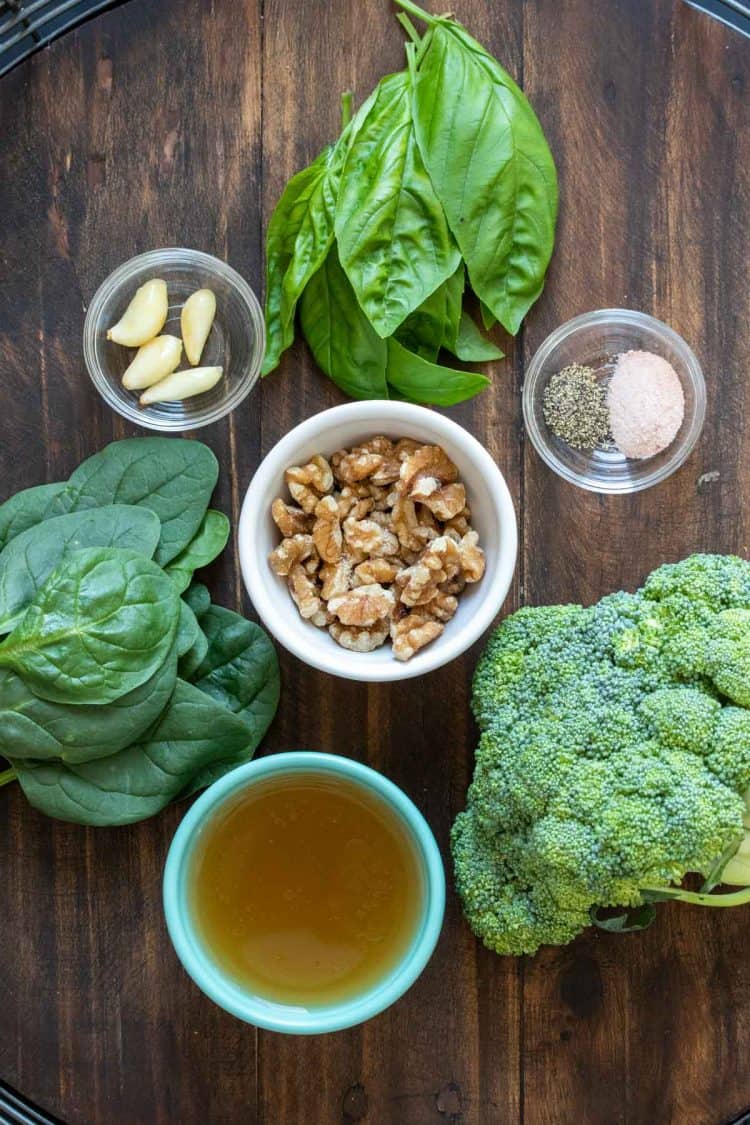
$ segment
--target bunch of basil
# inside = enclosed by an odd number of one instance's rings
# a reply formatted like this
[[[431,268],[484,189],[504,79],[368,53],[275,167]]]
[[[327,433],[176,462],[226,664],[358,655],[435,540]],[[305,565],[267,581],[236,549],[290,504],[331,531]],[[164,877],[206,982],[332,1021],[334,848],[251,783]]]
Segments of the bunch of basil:
[[[553,247],[557,205],[556,171],[543,131],[525,96],[495,59],[452,18],[429,16],[409,0],[396,2],[429,25],[421,38],[405,12],[398,17],[409,33],[406,70],[383,78],[333,145],[329,145],[310,166],[291,178],[272,216],[267,233],[266,325],[267,345],[263,374],[271,372],[292,342],[298,301],[301,328],[318,364],[337,385],[356,398],[398,398],[446,406],[470,398],[489,384],[486,376],[437,364],[441,348],[468,362],[502,357],[462,306],[467,279],[480,301],[485,328],[498,321],[513,335],[540,292]],[[344,118],[351,112],[345,95]]]
[[[193,581],[194,570],[208,564],[225,548],[230,521],[207,507],[218,477],[217,459],[203,443],[178,439],[140,438],[115,442],[81,464],[67,481],[19,491],[0,507],[0,633],[9,634],[0,646],[0,752],[12,767],[0,775],[0,784],[18,779],[30,803],[51,816],[88,825],[119,825],[149,817],[174,799],[192,794],[252,755],[275,713],[279,695],[278,661],[268,637],[256,624],[211,603],[207,588]]]

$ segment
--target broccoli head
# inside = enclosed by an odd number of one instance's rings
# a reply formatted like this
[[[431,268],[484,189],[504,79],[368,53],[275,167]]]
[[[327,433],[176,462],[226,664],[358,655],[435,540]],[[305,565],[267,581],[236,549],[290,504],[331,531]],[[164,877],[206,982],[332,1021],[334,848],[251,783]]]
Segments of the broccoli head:
[[[720,856],[736,875],[750,840],[734,861],[730,857],[743,841],[750,776],[750,646],[750,564],[732,557],[700,555],[657,569],[636,594],[617,593],[588,608],[573,605],[522,609],[494,632],[477,667],[473,687],[473,709],[482,732],[466,811],[457,817],[452,836],[456,881],[470,925],[489,947],[501,953],[533,953],[540,945],[567,943],[588,924],[597,907],[630,907],[665,897],[728,904],[727,896],[691,895],[678,887],[688,872],[714,878]]]

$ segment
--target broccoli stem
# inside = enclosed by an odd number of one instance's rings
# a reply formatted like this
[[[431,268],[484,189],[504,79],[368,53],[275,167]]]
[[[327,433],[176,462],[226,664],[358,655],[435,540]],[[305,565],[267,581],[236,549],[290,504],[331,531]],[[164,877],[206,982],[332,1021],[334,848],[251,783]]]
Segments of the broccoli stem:
[[[675,900],[697,905],[713,907],[733,907],[750,903],[750,886],[734,892],[725,894],[709,894],[685,891],[678,888],[649,886],[640,887],[641,892],[647,901],[658,901]]]
[[[17,775],[14,769],[10,768],[0,772],[0,786],[2,786],[16,780]]]

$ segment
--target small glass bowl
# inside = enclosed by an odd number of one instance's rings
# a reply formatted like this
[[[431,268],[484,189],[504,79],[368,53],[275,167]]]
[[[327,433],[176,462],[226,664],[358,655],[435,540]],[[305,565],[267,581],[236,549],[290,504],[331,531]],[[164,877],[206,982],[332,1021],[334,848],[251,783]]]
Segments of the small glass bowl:
[[[236,271],[213,256],[192,249],[164,248],[139,255],[122,264],[100,285],[87,310],[83,335],[84,359],[92,381],[106,402],[122,416],[145,428],[168,433],[196,429],[221,419],[243,401],[258,379],[265,348],[264,317],[253,291]],[[140,406],[137,393],[125,389],[120,381],[136,350],[107,340],[106,331],[120,319],[137,289],[152,278],[162,278],[167,283],[169,307],[168,318],[161,332],[181,337],[180,314],[184,302],[197,288],[210,288],[216,296],[216,315],[200,361],[201,366],[223,365],[224,373],[218,384],[209,391],[183,401]],[[180,369],[190,366],[183,352]]]
[[[608,494],[624,494],[640,491],[664,480],[684,462],[696,444],[703,426],[706,406],[706,388],[700,365],[693,351],[677,333],[664,323],[644,313],[625,309],[602,309],[576,317],[559,327],[545,340],[532,359],[524,383],[522,401],[525,425],[535,449],[548,466],[566,480],[586,490]],[[661,356],[673,366],[681,382],[685,398],[685,416],[674,441],[659,454],[642,460],[628,459],[616,448],[600,446],[592,452],[574,450],[551,433],[543,417],[543,393],[552,375],[573,363],[590,366],[605,385],[610,380],[618,355],[629,350],[645,350]]]

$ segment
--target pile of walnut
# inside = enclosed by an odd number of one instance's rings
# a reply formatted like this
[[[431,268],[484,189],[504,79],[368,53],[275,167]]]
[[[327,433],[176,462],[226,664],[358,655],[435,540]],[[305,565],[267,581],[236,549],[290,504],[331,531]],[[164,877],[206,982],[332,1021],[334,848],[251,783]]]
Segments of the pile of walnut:
[[[286,469],[285,478],[296,507],[279,498],[272,503],[272,516],[284,539],[268,558],[273,571],[287,579],[289,589],[302,617],[328,632],[342,647],[357,652],[370,652],[391,638],[394,656],[405,661],[440,635],[458,607],[457,597],[467,584],[480,581],[486,565],[476,531],[471,529],[465,490],[454,465],[441,447],[377,436],[356,447],[335,453],[330,462],[316,454],[307,465]]]

